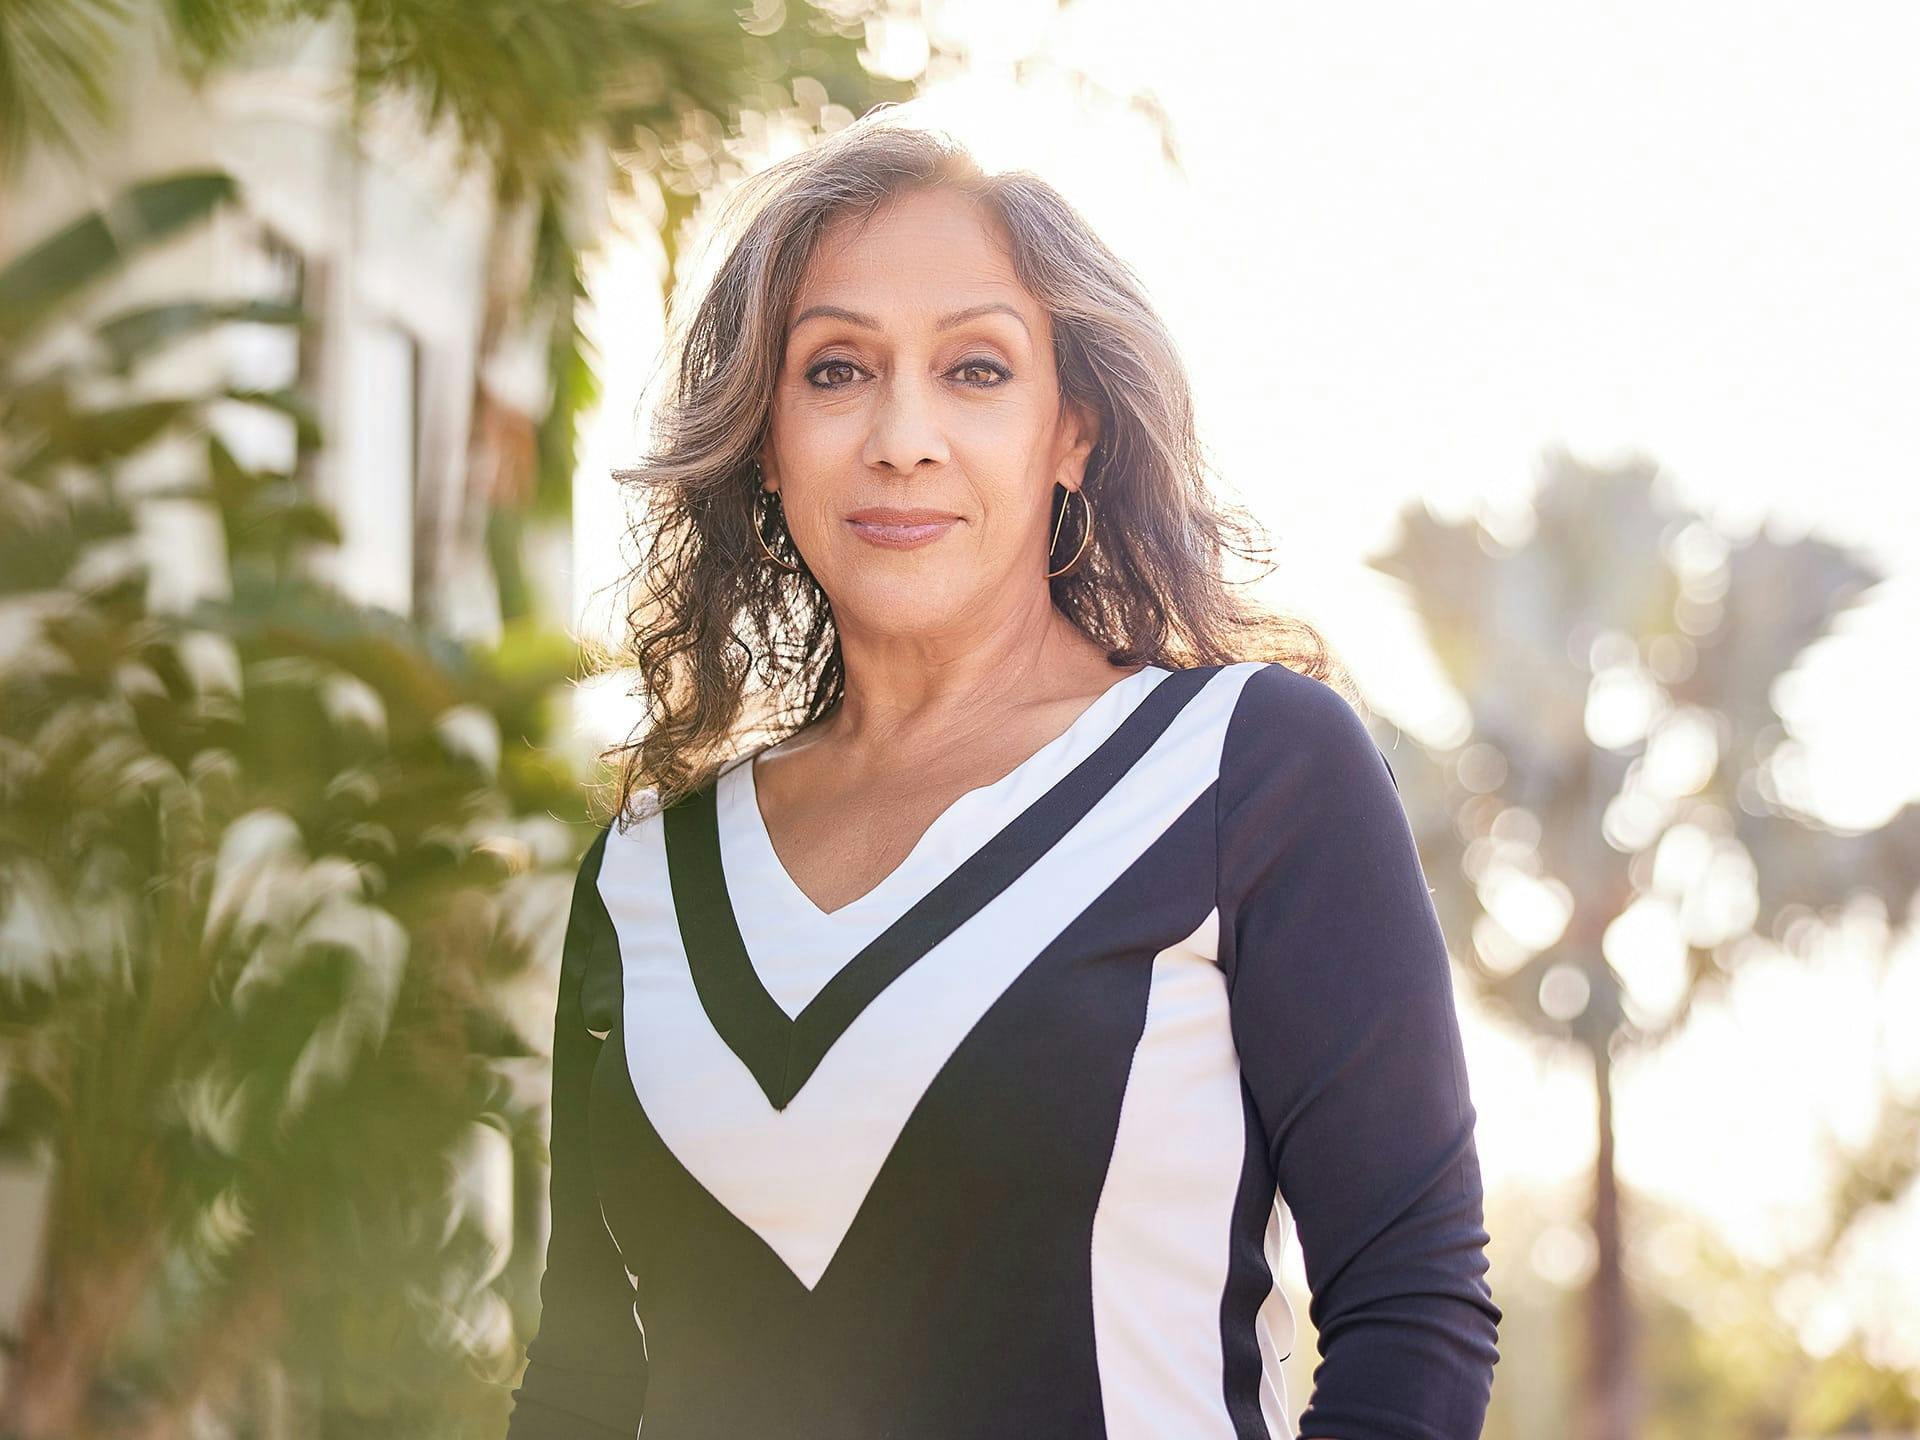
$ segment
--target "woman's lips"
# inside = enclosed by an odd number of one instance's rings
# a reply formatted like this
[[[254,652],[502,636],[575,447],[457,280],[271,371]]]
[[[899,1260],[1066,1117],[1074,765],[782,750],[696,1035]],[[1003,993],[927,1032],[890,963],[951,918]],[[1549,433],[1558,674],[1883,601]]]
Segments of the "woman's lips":
[[[848,523],[856,535],[869,543],[885,548],[906,549],[928,543],[942,536],[958,522],[958,518],[949,516],[935,519],[902,522],[892,521],[849,519]]]

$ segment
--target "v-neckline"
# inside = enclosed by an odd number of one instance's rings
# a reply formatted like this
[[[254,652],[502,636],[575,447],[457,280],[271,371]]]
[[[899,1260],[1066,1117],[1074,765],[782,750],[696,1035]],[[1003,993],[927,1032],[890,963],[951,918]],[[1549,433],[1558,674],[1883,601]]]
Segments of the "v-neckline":
[[[775,1109],[784,1109],[847,1027],[890,983],[1003,891],[1073,828],[1153,744],[1220,666],[1170,670],[1155,666],[1115,683],[1058,736],[1000,780],[967,792],[937,816],[907,859],[861,899],[830,913],[811,906],[817,933],[846,929],[850,954],[795,1016],[775,1001],[745,947],[721,855],[721,799],[729,800],[730,841],[755,827],[741,816],[740,761],[662,813],[668,877],[681,938],[697,993],[715,1029],[754,1076]],[[810,923],[782,885],[783,867],[767,866],[763,855],[755,869],[782,893],[769,899],[774,908],[803,926]],[[1151,671],[1159,673],[1140,695],[1129,689]],[[935,856],[955,859],[951,866],[935,866]],[[763,825],[758,840],[772,851]],[[851,929],[856,908],[862,929]]]
[[[1109,716],[1115,704],[1140,687],[1144,676],[1171,674],[1165,667],[1149,664],[1111,684],[1082,709],[1066,728],[998,779],[963,792],[939,812],[918,837],[906,856],[864,893],[831,911],[822,909],[795,880],[775,847],[759,801],[756,767],[758,757],[784,749],[792,739],[765,747],[737,763],[719,783],[726,784],[737,769],[737,794],[721,797],[723,821],[736,820],[725,839],[743,839],[752,851],[756,866],[770,875],[785,897],[779,908],[798,907],[805,923],[838,929],[864,929],[873,915],[883,913],[949,832],[964,828],[973,833],[981,827],[968,821],[990,814],[1011,793],[1027,787],[1035,772],[1044,771],[1084,733]],[[1161,681],[1146,682],[1149,690]]]

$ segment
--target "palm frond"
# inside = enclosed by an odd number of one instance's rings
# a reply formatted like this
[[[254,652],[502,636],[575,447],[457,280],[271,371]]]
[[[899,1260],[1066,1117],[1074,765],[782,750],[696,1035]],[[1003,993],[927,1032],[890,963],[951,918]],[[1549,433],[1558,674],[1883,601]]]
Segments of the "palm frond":
[[[223,172],[194,170],[143,181],[122,192],[109,206],[83,215],[10,261],[0,272],[0,356],[27,338],[38,324],[92,286],[113,275],[141,253],[206,218],[215,208],[236,198],[237,183]]]

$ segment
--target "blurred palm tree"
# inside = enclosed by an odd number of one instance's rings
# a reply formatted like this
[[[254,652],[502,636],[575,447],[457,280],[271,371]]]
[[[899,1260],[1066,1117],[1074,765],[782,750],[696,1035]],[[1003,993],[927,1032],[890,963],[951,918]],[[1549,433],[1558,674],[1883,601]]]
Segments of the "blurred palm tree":
[[[502,1155],[542,1153],[536,1116],[513,1096],[501,1064],[533,1053],[499,1009],[500,982],[536,962],[580,832],[554,816],[583,818],[579,784],[538,747],[573,656],[564,641],[524,635],[491,652],[439,642],[308,579],[301,552],[336,539],[332,523],[290,476],[244,469],[209,420],[214,405],[266,405],[315,436],[299,396],[231,391],[131,399],[130,373],[184,335],[225,323],[301,324],[270,307],[169,302],[112,315],[56,358],[38,343],[71,302],[235,195],[226,176],[198,173],[145,182],[0,269],[0,893],[1,1145],[47,1165],[53,1183],[0,1415],[10,1437],[174,1436],[202,1402],[221,1402],[250,1365],[275,1354],[340,1412],[418,1435],[462,1435],[494,1419],[499,1400],[475,1375],[507,1372],[516,1356],[497,1233],[455,1178],[489,1132]],[[152,611],[126,463],[166,437],[203,447],[201,475],[140,499],[199,501],[219,515],[229,592],[185,614]]]
[[[1910,925],[1920,873],[1920,810],[1910,804],[1870,833],[1841,833],[1819,820],[1794,794],[1794,742],[1771,702],[1775,685],[1882,577],[1865,559],[1817,538],[1732,540],[1667,496],[1649,463],[1595,470],[1560,452],[1549,456],[1525,540],[1504,544],[1476,521],[1444,522],[1422,507],[1408,510],[1396,545],[1369,563],[1401,583],[1441,666],[1467,707],[1472,733],[1432,765],[1398,767],[1450,948],[1493,1010],[1530,1031],[1579,1047],[1589,1059],[1596,1087],[1598,1142],[1591,1221],[1599,1259],[1588,1289],[1581,1440],[1626,1440],[1637,1433],[1643,1396],[1622,1262],[1623,1225],[1614,1167],[1613,1065],[1628,1048],[1655,1045],[1681,1029],[1698,999],[1721,988],[1747,958],[1864,898]]]

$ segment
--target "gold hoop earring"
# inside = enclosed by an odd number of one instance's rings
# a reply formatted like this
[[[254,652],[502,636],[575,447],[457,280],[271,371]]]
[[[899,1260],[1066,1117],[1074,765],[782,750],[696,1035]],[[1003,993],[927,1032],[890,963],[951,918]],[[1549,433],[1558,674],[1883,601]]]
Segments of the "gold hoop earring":
[[[1048,571],[1045,578],[1055,578],[1068,572],[1077,564],[1090,541],[1093,530],[1093,513],[1091,503],[1082,486],[1069,491],[1068,501],[1073,494],[1078,494],[1082,500],[1085,514],[1085,523],[1082,539],[1073,557],[1061,569]],[[1051,559],[1064,520],[1068,502],[1063,502],[1049,549],[1047,558]]]
[[[748,503],[749,509],[749,525],[760,548],[769,561],[792,573],[800,573],[801,567],[781,560],[775,556],[767,544],[761,522],[760,501],[750,498]],[[754,474],[755,483],[750,495],[771,500],[771,493],[759,489],[759,482],[762,476],[757,465]]]

